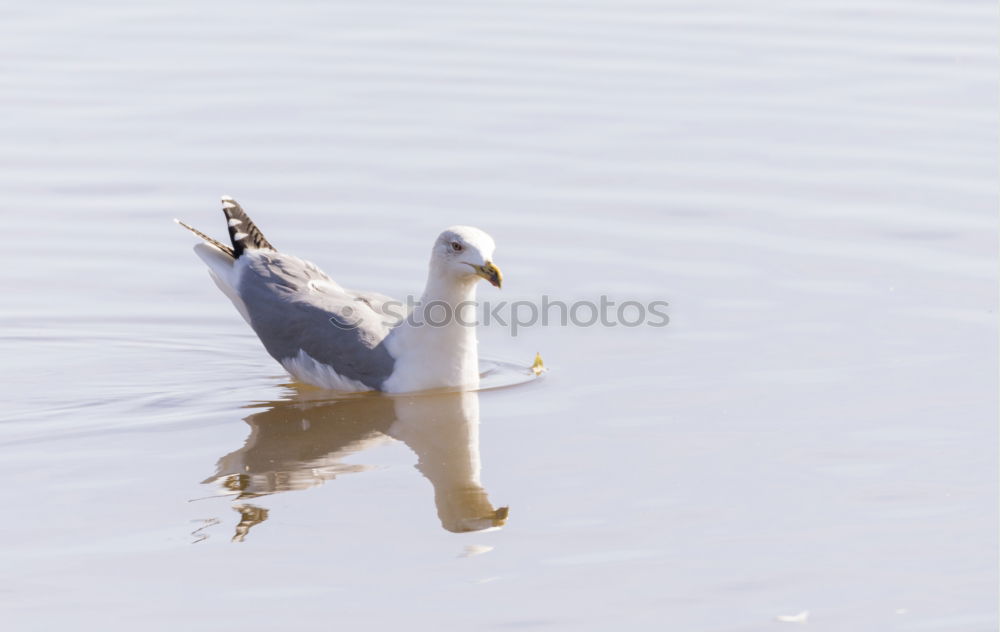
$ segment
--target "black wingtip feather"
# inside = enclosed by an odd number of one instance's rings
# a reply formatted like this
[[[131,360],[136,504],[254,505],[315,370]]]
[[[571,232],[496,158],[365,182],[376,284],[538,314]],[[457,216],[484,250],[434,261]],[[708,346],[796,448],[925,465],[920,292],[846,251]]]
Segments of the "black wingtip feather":
[[[233,250],[237,259],[245,250],[258,249],[276,250],[272,246],[238,203],[229,196],[223,196],[221,200],[224,213],[227,220],[229,234],[233,245]]]

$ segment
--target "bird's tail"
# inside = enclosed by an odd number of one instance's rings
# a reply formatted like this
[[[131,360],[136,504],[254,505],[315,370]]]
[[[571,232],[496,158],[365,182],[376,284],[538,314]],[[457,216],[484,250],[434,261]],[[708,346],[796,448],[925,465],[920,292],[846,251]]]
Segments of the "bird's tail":
[[[197,244],[194,249],[197,255],[205,262],[209,269],[210,276],[223,293],[230,299],[247,322],[250,322],[249,313],[238,291],[240,270],[236,263],[241,254],[248,249],[274,249],[238,204],[231,197],[223,196],[222,201],[223,211],[227,219],[232,246],[226,245],[176,218],[175,221],[202,239],[204,243]]]
[[[229,196],[222,196],[221,200],[223,212],[227,221],[227,226],[232,246],[226,245],[178,219],[173,220],[190,231],[221,252],[234,259],[238,258],[245,250],[258,249],[276,250],[272,246],[238,203]]]
[[[210,245],[232,258],[236,258],[233,248],[224,244],[187,224],[180,220],[175,218],[174,221],[178,224],[187,229],[202,239]]]
[[[223,196],[221,200],[224,214],[227,220],[234,255],[237,259],[245,250],[254,249],[260,249],[275,250],[262,233],[237,202],[228,196]]]

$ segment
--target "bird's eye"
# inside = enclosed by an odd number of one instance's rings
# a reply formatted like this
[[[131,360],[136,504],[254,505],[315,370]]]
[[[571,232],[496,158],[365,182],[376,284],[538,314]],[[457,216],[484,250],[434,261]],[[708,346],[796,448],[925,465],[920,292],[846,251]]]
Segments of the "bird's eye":
[[[459,242],[451,242],[451,247],[454,252],[462,252],[464,248],[463,247]]]

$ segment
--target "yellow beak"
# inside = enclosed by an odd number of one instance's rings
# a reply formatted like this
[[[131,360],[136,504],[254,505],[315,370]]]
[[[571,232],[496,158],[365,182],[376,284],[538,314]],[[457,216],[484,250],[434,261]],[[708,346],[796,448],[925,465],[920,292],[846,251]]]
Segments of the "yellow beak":
[[[482,266],[473,266],[473,267],[477,274],[488,281],[492,285],[498,288],[501,288],[503,277],[499,268],[493,263],[488,261]]]

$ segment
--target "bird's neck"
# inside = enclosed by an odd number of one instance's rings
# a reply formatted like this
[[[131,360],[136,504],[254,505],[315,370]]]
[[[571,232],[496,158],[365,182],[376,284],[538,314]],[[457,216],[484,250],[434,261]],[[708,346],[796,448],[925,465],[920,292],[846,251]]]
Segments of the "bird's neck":
[[[438,388],[457,387],[478,387],[479,374],[476,332],[476,285],[474,280],[458,280],[441,277],[431,270],[423,295],[408,318],[393,330],[387,342],[397,362],[393,377],[384,385],[383,389],[394,392],[406,392]]]
[[[438,312],[443,312],[443,306],[448,306],[452,316],[460,316],[464,318],[448,318],[448,325],[474,322],[476,291],[476,285],[475,278],[469,279],[453,279],[437,275],[431,269],[420,303],[414,311],[426,316],[434,323],[440,323],[442,316]],[[470,326],[462,329],[475,329]]]

